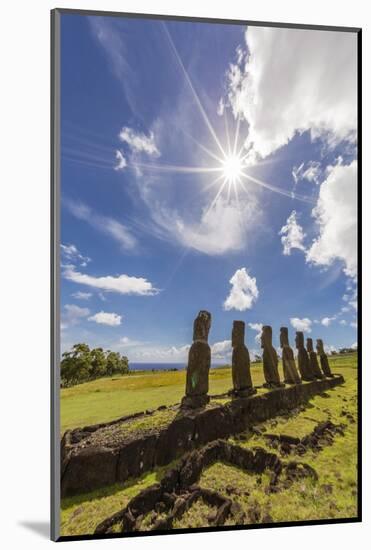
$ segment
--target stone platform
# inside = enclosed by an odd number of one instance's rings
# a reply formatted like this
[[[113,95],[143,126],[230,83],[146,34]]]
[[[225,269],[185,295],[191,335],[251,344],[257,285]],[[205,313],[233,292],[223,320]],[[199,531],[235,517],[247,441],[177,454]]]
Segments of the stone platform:
[[[185,411],[177,407],[159,408],[170,412],[167,421],[156,424],[154,415],[153,427],[142,430],[129,430],[132,420],[160,413],[152,411],[127,417],[108,423],[67,431],[62,438],[61,447],[61,497],[70,496],[90,491],[132,478],[137,477],[157,466],[163,466],[186,453],[209,442],[242,432],[258,423],[295,408],[305,403],[311,398],[345,382],[340,374],[333,377],[272,390],[245,398],[236,398],[224,404],[211,403],[203,409]]]

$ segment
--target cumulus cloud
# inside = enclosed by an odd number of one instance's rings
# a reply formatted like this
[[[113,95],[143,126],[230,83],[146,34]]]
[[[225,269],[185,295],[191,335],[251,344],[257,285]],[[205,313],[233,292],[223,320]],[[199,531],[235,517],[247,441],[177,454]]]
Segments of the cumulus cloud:
[[[87,317],[90,313],[90,310],[87,308],[83,308],[74,304],[65,304],[62,310],[61,321],[61,329],[65,329],[70,326],[74,326],[80,323],[82,319]]]
[[[61,252],[62,262],[77,263],[84,267],[92,260],[88,257],[82,255],[74,244],[60,244]]]
[[[146,279],[142,277],[129,276],[125,274],[114,276],[93,276],[76,271],[75,266],[68,266],[64,269],[63,274],[64,278],[73,282],[106,291],[127,295],[136,295],[149,296],[157,294],[159,290],[153,287],[152,283]]]
[[[65,199],[64,202],[70,213],[78,219],[84,221],[102,233],[108,235],[119,243],[122,249],[127,250],[135,249],[137,242],[136,238],[131,233],[127,227],[113,218],[97,214],[95,211],[85,204],[81,202],[75,202]]]
[[[151,345],[148,343],[131,340],[130,338],[124,337],[120,339],[120,346],[123,347],[134,348],[130,352],[130,356],[132,360],[145,361],[172,362],[181,362],[186,364],[188,357],[188,353],[190,348],[190,344],[176,346],[176,345],[171,346]],[[212,360],[221,361],[229,361],[232,350],[230,340],[225,340],[210,344]]]
[[[257,332],[256,336],[255,334],[255,339],[256,343],[260,343],[261,336],[263,324],[261,323],[248,323],[248,326],[253,330]]]
[[[285,225],[281,228],[279,233],[283,247],[283,255],[291,255],[291,250],[295,248],[300,250],[305,251],[305,247],[303,243],[306,236],[301,225],[297,221],[297,214],[295,210],[293,210],[287,220]]]
[[[87,300],[91,298],[92,294],[93,293],[87,292],[77,291],[71,295],[73,298],[81,300]]]
[[[102,324],[110,326],[119,326],[121,323],[122,316],[119,315],[115,313],[109,313],[107,312],[101,311],[93,315],[88,318],[89,321],[93,321],[99,324]]]
[[[326,327],[330,326],[330,325],[336,318],[336,316],[332,316],[334,317],[325,317],[321,320],[321,324]]]
[[[122,347],[135,347],[139,345],[143,345],[143,342],[138,340],[134,340],[126,336],[122,337],[121,337],[119,341],[119,345]]]
[[[298,331],[306,332],[310,333],[311,331],[312,321],[308,318],[302,318],[302,319],[294,317],[295,318],[290,318],[290,322],[294,329]]]
[[[131,358],[138,361],[171,362],[182,362],[186,363],[190,346],[188,343],[187,345],[177,346],[143,346],[134,350],[131,354]]]
[[[309,161],[306,165],[303,161],[299,166],[294,166],[292,171],[292,175],[296,185],[299,181],[306,180],[310,182],[313,182],[318,185],[320,183],[321,167],[320,162],[314,161]]]
[[[328,168],[327,178],[321,185],[317,204],[312,213],[319,230],[319,235],[313,242],[307,251],[306,258],[309,263],[321,266],[329,266],[336,260],[344,261],[344,273],[350,277],[355,277],[357,272],[357,163],[355,159],[350,165],[339,164]]]
[[[213,359],[217,359],[222,360],[226,359],[226,356],[230,356],[230,355],[232,351],[231,344],[231,340],[223,340],[225,341],[215,342],[215,343],[211,345],[211,354]]]
[[[339,324],[343,326],[346,326],[347,324],[346,320],[343,319],[339,321]]]
[[[223,306],[225,310],[230,310],[234,309],[239,311],[243,311],[251,308],[256,301],[259,295],[259,293],[256,282],[256,278],[250,276],[247,269],[244,267],[237,270],[229,281],[232,286],[231,290],[224,303]]]
[[[358,348],[358,344],[359,343],[355,342],[351,345],[351,347],[353,350],[357,350]]]
[[[114,170],[118,171],[122,170],[127,166],[127,162],[124,156],[121,151],[117,150],[116,149],[115,157],[117,161],[117,163],[115,167],[114,166]]]
[[[329,31],[251,27],[247,29],[245,37],[247,49],[247,53],[230,66],[228,74],[228,98],[236,116],[243,116],[249,125],[247,147],[252,146],[261,157],[265,157],[290,141],[297,132],[310,131],[312,139],[321,138],[331,147],[343,140],[354,141],[357,122],[357,37],[351,33],[338,33]]]
[[[147,136],[141,132],[137,132],[132,129],[128,127],[123,127],[119,134],[119,139],[123,142],[127,144],[133,152],[138,153],[142,152],[155,157],[159,157],[160,153],[155,143],[154,133],[150,131],[149,136]]]

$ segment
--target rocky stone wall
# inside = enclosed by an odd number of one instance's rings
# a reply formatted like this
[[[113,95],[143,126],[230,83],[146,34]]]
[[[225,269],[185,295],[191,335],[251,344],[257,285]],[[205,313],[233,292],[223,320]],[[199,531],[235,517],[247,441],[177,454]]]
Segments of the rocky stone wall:
[[[123,482],[130,478],[134,478],[157,466],[166,465],[176,458],[209,442],[241,432],[254,425],[303,404],[315,395],[326,391],[344,382],[343,376],[336,375],[332,378],[314,381],[288,387],[275,389],[262,394],[234,400],[224,405],[210,405],[203,409],[182,411],[166,426],[148,433],[137,433],[116,445],[101,443],[97,445],[87,445],[81,444],[86,434],[106,429],[111,423],[66,432],[61,442],[61,493],[62,497],[88,492],[118,482]]]

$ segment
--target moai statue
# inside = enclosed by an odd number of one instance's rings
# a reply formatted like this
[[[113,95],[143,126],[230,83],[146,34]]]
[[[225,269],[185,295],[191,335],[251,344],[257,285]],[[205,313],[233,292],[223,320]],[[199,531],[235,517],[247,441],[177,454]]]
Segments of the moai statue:
[[[245,323],[242,321],[233,321],[232,338],[232,346],[233,350],[232,355],[232,373],[233,389],[230,393],[237,397],[246,397],[257,392],[253,387],[250,370],[250,361],[249,352],[244,342],[245,332]]]
[[[318,355],[319,353],[321,367],[323,372],[326,377],[332,377],[334,376],[331,371],[330,368],[327,355],[324,350],[323,340],[321,339],[317,339],[317,343],[316,346]]]
[[[211,324],[211,313],[201,310],[194,321],[193,334],[193,342],[189,350],[187,371],[186,376],[186,395],[182,398],[181,406],[187,408],[195,408],[204,407],[209,401],[208,391],[209,387],[209,372],[211,361],[211,351],[208,342],[208,336]]]
[[[300,384],[301,380],[297,370],[295,362],[294,353],[292,349],[289,344],[288,333],[288,327],[280,327],[280,343],[282,350],[282,359],[284,378],[284,382],[288,384]]]
[[[307,351],[308,353],[311,370],[317,379],[323,379],[324,377],[323,373],[322,373],[318,363],[316,352],[313,349],[313,342],[312,338],[307,338],[306,343],[307,341]]]
[[[264,375],[266,382],[262,385],[265,387],[272,388],[285,386],[280,381],[278,369],[278,356],[272,344],[272,326],[263,326],[262,330],[261,341],[261,346],[263,349],[263,367]]]
[[[298,366],[302,380],[307,381],[311,381],[315,379],[315,376],[311,369],[311,367],[308,354],[304,346],[304,337],[303,332],[297,330],[296,335],[295,343],[296,341],[296,347],[298,351]]]

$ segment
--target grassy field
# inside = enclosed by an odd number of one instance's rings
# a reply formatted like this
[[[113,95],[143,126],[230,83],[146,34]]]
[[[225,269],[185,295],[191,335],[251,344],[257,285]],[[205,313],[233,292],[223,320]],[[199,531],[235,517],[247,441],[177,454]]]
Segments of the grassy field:
[[[185,384],[185,370],[172,372],[144,372],[111,378],[102,378],[97,380],[61,390],[61,432],[71,429],[101,422],[107,422],[125,415],[157,407],[161,405],[171,405],[179,402],[184,394]],[[224,368],[210,369],[210,395],[223,393],[231,388],[231,368]],[[335,371],[354,361],[354,355],[331,357],[331,363]],[[262,385],[263,381],[262,363],[252,365],[251,371],[254,385]],[[280,364],[280,374],[283,379],[282,368]]]
[[[140,373],[111,378],[102,378],[97,380],[61,390],[61,429],[62,433],[67,429],[71,429],[100,422],[106,422],[125,415],[157,407],[161,405],[171,405],[179,402],[184,394],[186,372],[182,371],[166,372],[161,371]],[[218,368],[210,370],[210,394],[223,393],[231,388],[231,368]],[[252,375],[256,385],[263,383],[262,365],[252,366]]]
[[[312,399],[304,410],[290,417],[277,417],[259,426],[263,432],[290,435],[301,437],[308,435],[319,422],[329,419],[335,424],[344,424],[344,436],[336,435],[332,445],[325,446],[318,452],[310,450],[300,457],[293,454],[283,459],[302,461],[314,467],[319,478],[316,482],[308,478],[298,481],[274,494],[270,494],[266,491],[268,480],[265,475],[259,476],[250,475],[234,467],[220,463],[213,464],[202,475],[200,485],[227,494],[232,485],[235,492],[234,497],[246,514],[244,523],[272,522],[351,517],[356,516],[357,492],[357,355],[330,357],[332,371],[344,375],[345,384]],[[105,379],[63,390],[62,407],[64,427],[82,425],[105,420],[143,409],[178,402],[183,394],[184,386],[184,371],[126,376],[115,380]],[[159,480],[170,465],[145,474],[140,478],[80,496],[63,499],[61,506],[61,527],[63,535],[91,534],[99,522],[125,506],[132,497],[145,487]],[[213,511],[197,501],[188,512],[176,523],[177,528],[207,525],[207,516]],[[230,387],[230,369],[217,369],[211,373],[210,393],[221,393]],[[233,443],[249,447],[259,446],[268,448],[272,451],[263,435],[250,435],[246,441],[231,439]],[[254,384],[262,383],[261,366],[257,365],[252,368]],[[100,409],[92,415],[88,408],[96,401]],[[101,393],[105,394],[105,402],[93,398]]]

